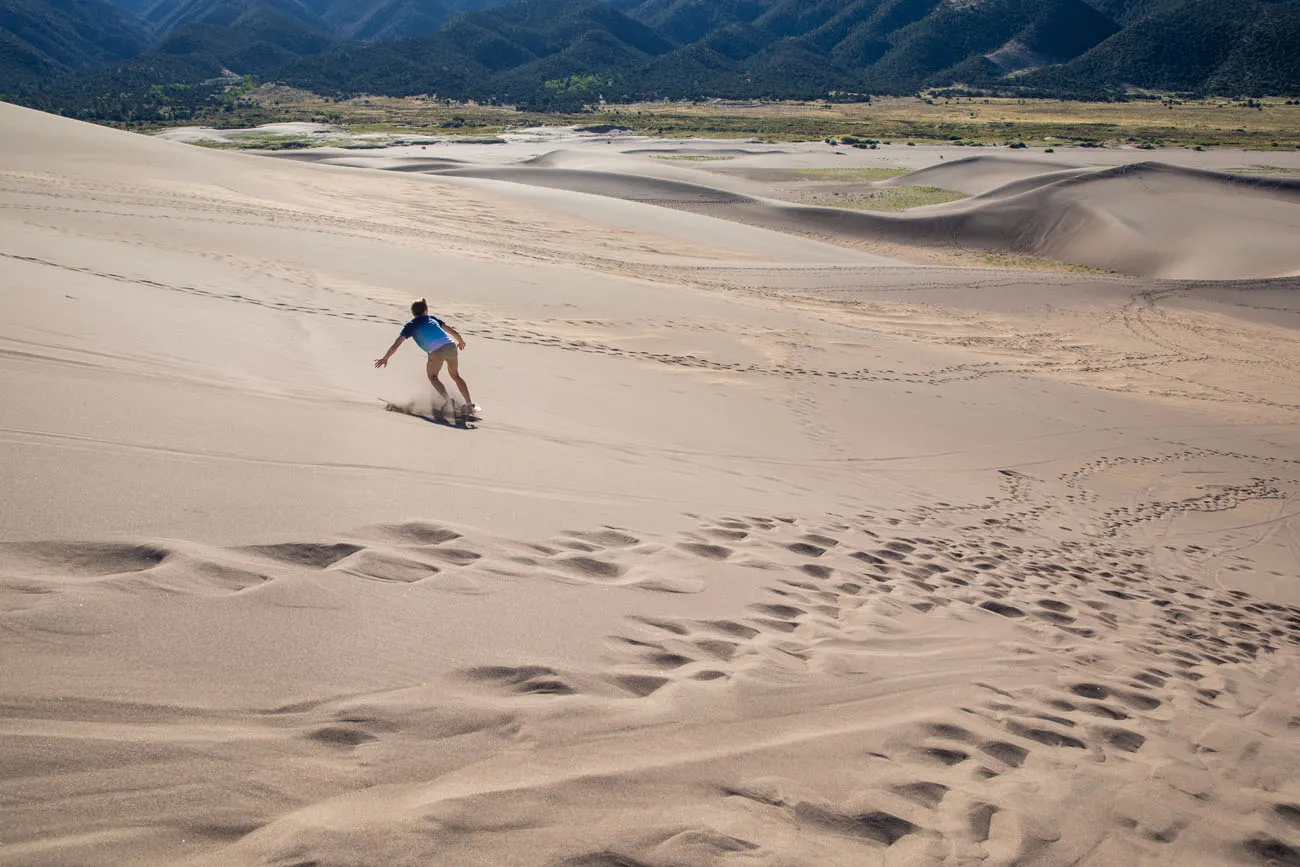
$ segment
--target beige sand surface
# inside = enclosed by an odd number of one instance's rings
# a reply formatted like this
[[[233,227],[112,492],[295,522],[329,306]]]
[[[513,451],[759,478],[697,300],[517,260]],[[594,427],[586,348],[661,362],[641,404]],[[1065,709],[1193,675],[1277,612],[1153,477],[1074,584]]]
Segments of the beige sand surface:
[[[0,865],[562,865],[570,867],[729,865],[1290,865],[1300,862],[1300,308],[1294,187],[1234,180],[1203,165],[1095,165],[1070,153],[1043,168],[981,159],[941,170],[973,198],[892,218],[789,203],[790,170],[834,158],[804,148],[737,156],[735,142],[673,144],[728,161],[657,160],[654,141],[530,142],[267,159],[116,132],[0,104],[0,488]],[[486,416],[464,430],[384,408],[431,401],[418,350],[404,346],[386,371],[372,368],[420,294],[467,338],[462,368]],[[1126,274],[917,265],[953,253],[1054,255]]]
[[[1045,258],[1132,276],[1201,279],[1265,278],[1300,275],[1300,177],[1262,173],[1260,159],[1283,171],[1300,167],[1300,154],[1170,151],[1155,162],[1148,151],[1065,147],[1054,153],[893,145],[882,150],[828,149],[825,145],[716,142],[687,145],[589,137],[581,139],[480,146],[477,154],[465,145],[414,145],[369,152],[330,148],[272,154],[299,161],[509,182],[658,205],[855,248],[916,263],[941,264],[993,253]],[[938,187],[970,196],[955,202],[915,209],[899,215],[824,206],[829,196],[842,195],[848,200],[873,190],[901,186]],[[880,168],[910,171],[885,180],[853,172]]]

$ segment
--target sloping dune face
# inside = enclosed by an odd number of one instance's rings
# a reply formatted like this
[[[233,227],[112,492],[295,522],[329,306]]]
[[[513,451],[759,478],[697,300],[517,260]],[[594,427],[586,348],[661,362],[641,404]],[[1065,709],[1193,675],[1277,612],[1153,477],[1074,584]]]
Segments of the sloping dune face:
[[[209,151],[0,106],[0,708],[0,866],[520,865],[527,867],[926,865],[1293,864],[1300,855],[1300,517],[1300,349],[1296,279],[1221,282],[913,265],[849,247],[837,232],[900,232],[889,248],[908,258],[941,235],[1059,244],[1067,221],[1115,244],[1155,243],[1162,208],[1235,199],[1241,220],[1288,205],[1290,190],[1150,167],[1015,177],[969,201],[898,219],[789,205],[762,194],[762,185],[636,155],[566,155],[549,166],[463,152],[285,160]],[[482,417],[458,425],[435,399],[423,354],[408,344],[376,369],[417,296],[466,339],[458,364]],[[1250,248],[1276,272],[1290,260],[1261,236]],[[1135,184],[1162,192],[1129,203]]]
[[[885,185],[931,185],[975,195],[986,193],[1016,182],[1052,177],[1057,172],[1086,170],[1086,166],[1069,163],[1049,163],[1042,159],[1021,159],[997,156],[977,156],[943,162],[911,172],[904,176],[884,181]]]
[[[633,201],[706,214],[785,233],[816,236],[838,243],[896,243],[925,250],[1027,254],[1134,276],[1203,279],[1255,279],[1300,274],[1300,195],[1300,181],[1290,178],[1244,177],[1149,162],[1099,167],[1000,157],[974,157],[938,164],[878,183],[880,187],[933,186],[970,194],[967,200],[889,215],[834,208],[794,206],[768,198],[756,184],[740,184],[702,169],[658,168],[653,174],[637,173],[637,163],[603,154],[593,158],[559,151],[520,161],[519,165],[428,167],[429,171],[452,176],[498,180]]]
[[[1238,177],[1149,162],[1045,178],[1040,185],[1029,179],[1015,186],[1027,189],[996,189],[964,205],[944,206],[952,216],[951,229],[960,237],[988,246],[1032,253],[1130,274],[1171,278],[1236,279],[1300,274],[1300,247],[1288,240],[1300,236],[1300,180]]]

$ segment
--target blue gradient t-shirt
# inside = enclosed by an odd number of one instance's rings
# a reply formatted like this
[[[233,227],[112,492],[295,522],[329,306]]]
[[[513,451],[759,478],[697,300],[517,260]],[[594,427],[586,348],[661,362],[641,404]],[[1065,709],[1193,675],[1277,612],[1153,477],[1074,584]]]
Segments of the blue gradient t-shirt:
[[[400,335],[404,338],[413,338],[418,345],[426,352],[432,352],[444,346],[454,344],[453,340],[444,329],[445,322],[434,316],[425,314],[414,318],[403,327]]]

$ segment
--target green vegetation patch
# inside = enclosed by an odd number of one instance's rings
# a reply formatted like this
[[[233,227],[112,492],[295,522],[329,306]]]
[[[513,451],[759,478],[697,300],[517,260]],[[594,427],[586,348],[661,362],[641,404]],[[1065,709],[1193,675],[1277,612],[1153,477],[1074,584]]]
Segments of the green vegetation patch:
[[[1028,147],[1147,145],[1151,147],[1229,147],[1267,150],[1300,148],[1300,105],[1272,99],[1253,107],[1222,100],[1177,101],[1083,102],[1040,99],[945,97],[926,98],[898,97],[858,103],[774,102],[741,105],[719,102],[691,105],[664,102],[605,107],[598,115],[604,120],[662,136],[701,135],[711,137],[752,136],[774,141],[842,139],[852,138],[856,143],[909,141],[971,147],[991,147],[996,142]]]
[[[213,149],[236,150],[280,150],[313,148],[340,144],[337,140],[322,140],[322,136],[306,138],[274,135],[253,134],[224,141],[200,140],[192,143],[199,146]]]
[[[904,175],[909,173],[909,169],[889,167],[867,167],[863,168],[801,168],[791,169],[794,173],[814,180],[832,182],[869,182],[887,179]]]
[[[1085,265],[1060,261],[1034,256],[1029,254],[998,252],[984,252],[975,254],[979,260],[994,267],[1020,270],[1043,271],[1058,271],[1100,274],[1112,274],[1108,270]]]
[[[596,95],[602,87],[609,85],[607,77],[591,74],[586,75],[571,75],[565,78],[548,80],[543,84],[546,90],[555,93],[569,95]]]
[[[664,160],[678,160],[703,162],[708,161],[721,161],[733,159],[733,157],[727,156],[699,155],[673,154],[667,155],[652,155],[652,158]]]
[[[921,206],[945,203],[966,198],[966,194],[933,186],[899,186],[883,188],[863,193],[820,195],[811,199],[804,199],[802,203],[863,210],[882,211],[901,211]]]
[[[1300,168],[1288,167],[1282,167],[1266,165],[1256,165],[1256,166],[1228,169],[1225,171],[1231,174],[1273,176],[1278,175],[1300,175]]]
[[[257,85],[247,77],[223,86],[175,85],[149,88],[141,95],[84,96],[85,108],[75,116],[139,130],[198,124],[227,128],[243,128],[284,121],[311,121],[339,126],[352,134],[489,136],[536,126],[579,126],[625,130],[636,134],[678,139],[699,137],[764,142],[793,141],[824,142],[828,150],[842,146],[829,141],[879,142],[878,149],[902,142],[970,147],[1093,147],[1190,148],[1229,147],[1288,152],[1300,146],[1300,104],[1270,100],[1255,108],[1220,100],[1099,103],[993,98],[878,98],[862,103],[793,102],[703,103],[658,102],[600,106],[583,112],[549,113],[423,97],[362,96],[340,100],[276,85]],[[587,86],[582,78],[558,79],[556,87],[570,90]]]

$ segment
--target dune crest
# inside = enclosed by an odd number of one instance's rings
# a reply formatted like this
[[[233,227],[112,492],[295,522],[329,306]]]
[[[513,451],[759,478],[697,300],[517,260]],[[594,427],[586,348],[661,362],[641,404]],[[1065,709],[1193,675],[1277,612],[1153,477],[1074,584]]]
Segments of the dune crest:
[[[882,185],[932,185],[976,196],[1019,182],[1025,182],[1042,177],[1050,177],[1056,172],[1088,170],[1087,166],[1066,162],[1061,163],[1035,159],[980,155],[945,161],[881,182]]]
[[[1026,254],[1135,276],[1212,279],[1249,279],[1300,275],[1300,254],[1288,240],[1300,232],[1300,181],[1288,178],[1231,175],[1149,161],[1108,167],[1088,167],[1017,158],[977,156],[939,164],[877,183],[880,187],[937,186],[971,194],[970,199],[896,215],[789,205],[762,194],[756,184],[738,184],[704,169],[674,166],[646,175],[606,154],[589,156],[569,150],[554,150],[515,165],[427,167],[431,174],[512,182],[697,212],[790,234],[815,236],[842,242],[881,242],[908,247]],[[413,165],[375,167],[422,171],[427,168]]]

